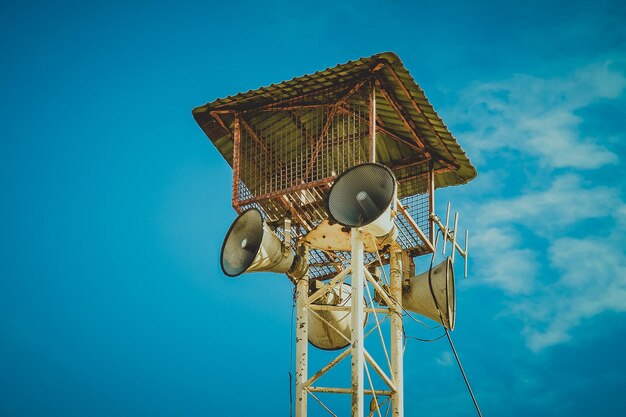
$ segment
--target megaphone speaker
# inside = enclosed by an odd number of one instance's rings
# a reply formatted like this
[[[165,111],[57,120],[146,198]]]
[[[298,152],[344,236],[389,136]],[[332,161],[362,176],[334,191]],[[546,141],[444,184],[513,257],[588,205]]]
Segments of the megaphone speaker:
[[[319,349],[328,350],[335,350],[344,348],[350,344],[351,336],[351,311],[315,310],[317,314],[308,313],[308,339],[311,344]],[[314,303],[316,304],[323,305],[347,307],[351,306],[351,286],[347,284],[343,283],[336,286]],[[365,326],[367,322],[367,312],[363,324]]]
[[[306,265],[299,261],[299,257],[290,250],[284,250],[284,246],[281,241],[264,221],[259,210],[253,208],[245,211],[238,216],[232,224],[223,242],[221,253],[221,268],[226,276],[235,277],[247,272],[265,272],[290,273],[297,277],[302,276],[306,270]]]
[[[403,291],[402,302],[405,309],[411,311],[439,322],[445,327],[450,330],[454,329],[456,313],[456,303],[454,279],[453,264],[449,257],[438,265],[434,267],[430,273],[426,271],[409,279],[409,286]],[[439,310],[442,313],[440,318]]]
[[[394,175],[388,167],[375,163],[365,163],[350,168],[337,177],[327,196],[326,203],[330,219],[348,228],[363,228],[376,237],[381,237],[386,235],[394,229],[394,225],[391,210],[395,201],[396,191],[396,180]]]

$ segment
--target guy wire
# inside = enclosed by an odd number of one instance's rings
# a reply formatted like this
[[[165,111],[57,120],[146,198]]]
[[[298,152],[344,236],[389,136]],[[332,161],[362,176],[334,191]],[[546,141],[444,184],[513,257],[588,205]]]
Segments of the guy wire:
[[[462,374],[464,381],[469,392],[479,417],[483,417],[480,409],[468,379],[464,370],[449,332],[446,326],[443,326],[445,333],[455,357],[457,363]],[[432,272],[439,234],[442,232],[439,229],[436,235],[434,244],[435,250],[432,255],[431,258],[428,275],[430,291],[442,324],[444,322],[442,314],[435,295],[432,283]],[[452,251],[456,250],[453,246]]]

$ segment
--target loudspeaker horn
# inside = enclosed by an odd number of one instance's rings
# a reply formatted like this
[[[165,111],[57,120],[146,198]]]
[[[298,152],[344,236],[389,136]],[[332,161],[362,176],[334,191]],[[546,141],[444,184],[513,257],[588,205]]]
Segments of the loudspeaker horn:
[[[377,237],[386,236],[395,229],[393,219],[392,209],[395,205],[396,193],[396,180],[392,171],[386,166],[375,163],[365,163],[350,168],[337,177],[327,196],[326,202],[327,210],[331,219],[335,222],[350,228],[362,228]]]
[[[252,208],[240,214],[231,225],[223,242],[220,259],[223,273],[230,277],[235,277],[247,272],[259,272],[264,271],[268,272],[287,273],[297,278],[301,277],[306,271],[307,267],[306,263],[301,261],[301,257],[295,254],[290,250],[285,250],[283,243],[263,220],[259,210]]]
[[[311,344],[319,349],[328,350],[335,350],[345,348],[350,344],[351,336],[351,311],[314,310],[317,315],[310,312],[308,314],[308,339]],[[324,296],[317,300],[314,304],[347,307],[351,306],[351,286],[345,283],[342,283],[329,290]],[[363,325],[366,325],[368,316],[366,312]]]
[[[455,325],[456,309],[456,302],[453,266],[450,256],[433,268],[431,273],[426,271],[409,279],[409,286],[404,288],[402,299],[403,307],[408,310],[432,319],[440,323],[449,330],[453,330]],[[441,317],[440,317],[437,306],[441,312]]]

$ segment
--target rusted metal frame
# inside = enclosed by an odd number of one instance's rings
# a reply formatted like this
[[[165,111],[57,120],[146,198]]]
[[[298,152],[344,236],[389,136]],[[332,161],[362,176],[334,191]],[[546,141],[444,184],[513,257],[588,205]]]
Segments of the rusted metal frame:
[[[421,147],[425,147],[424,142],[417,132],[419,130],[411,118],[402,107],[395,97],[391,96],[393,95],[382,86],[384,81],[380,78],[375,79],[381,88],[381,91],[393,109],[418,145]],[[429,159],[433,159],[443,165],[451,167],[458,170],[460,165],[453,161],[448,160],[432,150],[427,150],[424,148],[424,152]]]
[[[335,103],[335,106],[340,106],[344,103],[354,94],[362,88],[369,80],[369,77],[358,82],[345,94]]]
[[[240,123],[244,128],[250,135],[254,141],[258,144],[271,159],[275,160],[279,168],[282,169],[282,163],[279,158],[275,156],[269,147],[265,140],[262,139],[242,116],[240,119]]]
[[[264,107],[257,109],[251,109],[247,111],[262,112],[267,112],[290,111],[303,109],[307,109],[326,108],[331,107],[335,105],[335,103],[321,103],[319,104],[304,104],[280,105],[274,105],[270,107]]]
[[[414,157],[410,157],[391,161],[386,164],[389,168],[396,169],[403,169],[422,164],[425,164],[429,162],[429,160],[421,159],[417,159]],[[424,174],[429,171],[423,171]]]
[[[402,107],[396,98],[392,96],[391,92],[384,88],[385,81],[379,76],[376,80],[383,94],[393,109],[399,117],[413,138],[420,147],[425,147],[424,141],[420,137],[418,133],[419,130],[411,118]],[[449,160],[443,157],[433,149],[429,150],[424,149],[424,152],[428,155],[429,159],[434,159],[441,164],[449,166],[455,169],[459,169],[459,164],[451,160]],[[444,147],[447,151],[447,148],[444,143]]]
[[[241,204],[249,204],[266,200],[279,197],[294,192],[325,185],[329,185],[334,179],[336,177],[327,177],[322,179],[293,186],[289,188],[281,190],[276,191],[247,199],[241,201]]]
[[[339,99],[331,109],[326,122],[319,137],[316,142],[315,148],[312,156],[308,164],[305,172],[304,179],[308,178],[312,171],[324,140],[331,126],[339,107],[364,85],[369,80],[364,79],[353,86],[344,96]]]
[[[350,388],[319,387],[310,386],[305,389],[309,392],[321,392],[326,393],[347,394],[352,394],[352,389]],[[390,396],[393,392],[389,390],[378,390],[364,389],[363,392],[366,395],[371,395],[373,394],[383,396]]]
[[[317,207],[312,203],[304,205],[295,197],[293,193],[285,194],[286,201],[289,201],[294,211],[299,211],[300,215],[308,219],[307,224],[311,226],[308,227],[309,231],[313,229],[315,220],[320,220],[324,218],[325,214],[320,213]],[[313,217],[316,215],[317,219]],[[313,209],[309,209],[310,206]]]
[[[288,112],[288,113],[291,119],[294,123],[295,124],[297,129],[301,131],[304,136],[306,142],[308,146],[313,145],[314,141],[313,137],[309,134],[308,128],[303,124],[298,115],[296,115],[294,110],[292,110]]]
[[[236,109],[215,109],[210,111],[210,114],[232,114],[240,112]]]
[[[232,196],[232,204],[233,208],[237,209],[239,200],[238,195],[239,187],[240,153],[240,141],[241,135],[240,128],[240,117],[239,113],[234,113],[234,121],[233,148],[233,173]]]
[[[309,224],[308,220],[305,219],[300,212],[299,207],[295,206],[292,201],[290,201],[285,194],[280,193],[276,197],[280,202],[283,207],[293,216],[295,217],[297,222],[308,231],[310,231],[313,229],[313,225]]]
[[[310,160],[309,161],[303,177],[304,180],[308,179],[308,178],[312,171],[323,143],[324,139],[332,125],[333,120],[337,112],[337,106],[333,106],[331,109],[326,122],[319,137],[316,141],[314,150]]]
[[[221,118],[220,114],[212,111],[210,114],[218,123],[220,126],[228,136],[233,137],[233,134]]]
[[[340,257],[336,252],[328,250],[320,249],[318,248],[317,250],[322,253],[330,260],[333,265],[341,265],[342,270],[346,260]]]
[[[397,84],[401,89],[406,97],[412,105],[417,112],[425,119],[430,131],[434,134],[441,143],[446,151],[449,157],[454,160],[454,157],[439,134],[434,127],[428,118],[408,90],[402,82],[398,75],[391,65],[385,64],[386,69],[388,70]]]
[[[276,102],[269,103],[249,109],[245,109],[244,112],[251,111],[277,111],[307,108],[331,107],[337,104],[335,103],[325,103],[315,99],[308,101],[304,101],[311,98],[323,96],[329,92],[338,91],[337,85],[334,84],[329,86],[315,90],[304,92],[301,93],[288,98],[284,98]],[[349,85],[356,80],[353,79],[351,82],[338,83],[340,88],[344,86]],[[351,95],[350,91],[346,87],[347,95]]]
[[[380,126],[380,118],[377,118],[379,124],[377,124],[376,129],[379,133],[382,133],[403,144],[407,146],[421,155],[427,158],[430,158],[425,152],[424,150],[420,148],[416,145],[411,140],[404,138],[382,126]],[[362,117],[342,105],[339,110],[350,115],[354,116],[361,121],[369,123],[369,120]]]
[[[370,162],[376,162],[376,88],[375,84],[371,78],[370,83],[370,100],[369,104],[370,106],[369,113],[370,143],[369,141]]]
[[[307,231],[311,231],[314,228],[312,222],[311,224],[304,214],[300,212],[296,205],[294,205],[292,201],[290,201],[287,195],[282,195],[278,198],[284,206],[289,208],[290,213],[294,216],[301,226],[305,228]]]
[[[382,94],[388,102],[396,114],[397,114],[407,130],[419,148],[420,146],[430,157],[430,153],[426,151],[424,141],[418,136],[418,129],[410,117],[402,107],[395,97],[385,88],[384,81],[378,74],[376,78],[376,83],[380,88]]]
[[[411,180],[416,180],[430,175],[430,172],[426,172],[420,173],[416,175],[403,178],[397,178],[398,183],[405,182]],[[447,168],[441,168],[433,170],[434,174],[449,172],[453,169],[445,167]],[[405,166],[397,166],[387,165],[390,169],[395,170],[399,170],[407,167]],[[425,191],[428,192],[428,184]],[[408,197],[409,195],[406,195],[401,198]],[[418,194],[424,194],[422,193],[415,193]],[[414,195],[416,194],[409,194]]]
[[[379,59],[381,60],[377,60],[377,62],[370,70],[371,73],[373,74],[385,67],[387,61],[385,60]]]
[[[312,191],[316,190],[316,188],[310,188],[299,191],[293,192],[286,194],[286,200],[290,202],[291,207],[295,210],[299,210],[302,214],[311,218],[311,223],[316,220],[310,216],[315,216],[319,221],[327,217],[325,211],[321,208],[319,203],[322,201],[322,197],[318,194],[314,196]],[[302,196],[294,195],[300,193],[304,193],[306,192],[313,196],[313,201],[307,203],[302,201]]]
[[[434,248],[435,242],[435,236],[434,221],[431,215],[435,213],[435,181],[434,164],[432,161],[429,163],[428,180],[428,189],[429,197],[428,201],[429,209],[429,235],[430,241]]]
[[[377,115],[376,123],[386,131],[382,132],[385,133],[397,141],[409,147],[415,151],[426,160],[431,158],[427,152],[415,145],[412,140],[404,138],[398,134],[390,130],[386,126],[386,125],[380,116],[381,115]]]
[[[252,199],[238,200],[235,207],[237,212],[239,212],[239,208],[248,204],[259,203],[267,200],[251,201],[252,200],[257,200],[254,196]],[[294,213],[292,205],[285,201],[281,198],[277,199],[279,205],[283,207],[286,213],[290,213],[288,214],[294,215]],[[252,161],[252,162],[257,170],[258,166],[256,161]],[[299,215],[298,217],[296,213],[296,220],[300,220]]]
[[[435,252],[435,248],[428,238],[410,215],[404,206],[403,206],[399,200],[397,203],[397,207],[400,212],[405,218],[409,224],[428,248],[430,253]]]
[[[388,387],[393,391],[397,391],[397,387],[392,380],[388,377],[382,369],[374,359],[368,352],[367,350],[364,350],[364,354],[366,361],[370,363],[376,372],[383,380]]]

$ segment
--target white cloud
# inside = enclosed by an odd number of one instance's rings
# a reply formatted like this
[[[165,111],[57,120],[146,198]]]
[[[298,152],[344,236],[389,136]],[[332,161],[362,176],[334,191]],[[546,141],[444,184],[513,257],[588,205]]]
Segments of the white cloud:
[[[457,135],[465,138],[472,159],[479,153],[478,160],[503,161],[490,164],[486,186],[501,179],[500,187],[493,190],[501,196],[493,197],[480,185],[476,198],[467,206],[474,231],[470,247],[477,281],[500,289],[510,297],[509,310],[522,321],[527,345],[533,352],[571,340],[575,328],[582,322],[606,312],[626,312],[626,205],[623,200],[623,185],[609,186],[593,180],[587,171],[601,167],[619,176],[623,162],[610,148],[614,141],[603,140],[600,131],[597,137],[582,137],[581,132],[585,122],[579,115],[580,110],[604,100],[619,98],[626,89],[626,76],[605,63],[589,66],[566,76],[547,79],[518,75],[507,81],[474,85],[461,94],[462,120],[467,131]],[[545,168],[560,169],[560,173],[544,183],[530,185],[534,173]],[[508,175],[500,175],[504,168],[510,171]]]
[[[493,227],[480,230],[476,236],[472,237],[470,250],[472,262],[477,265],[476,274],[483,283],[500,289],[510,294],[529,294],[534,288],[536,271],[538,267],[535,254],[531,249],[520,248],[520,240],[515,231],[504,227]]]
[[[464,137],[472,151],[472,156],[482,160],[485,152],[497,150],[515,150],[539,158],[545,165],[556,168],[571,167],[581,169],[590,169],[618,162],[618,156],[606,148],[599,137],[582,137],[579,128],[583,121],[575,112],[604,99],[613,99],[619,97],[626,87],[626,75],[613,69],[609,62],[602,64],[591,65],[565,77],[544,79],[523,75],[518,75],[507,81],[477,84],[462,92],[455,119],[470,125],[470,130],[457,132],[459,137]]]
[[[559,279],[555,282],[544,286],[539,293],[539,298],[530,299],[518,305],[518,311],[525,319],[525,333],[529,347],[535,351],[570,339],[570,331],[583,320],[591,318],[607,311],[626,312],[626,260],[624,230],[619,230],[606,238],[582,239],[565,238],[557,240],[551,245],[549,253],[550,263],[559,274]]]
[[[548,188],[543,190],[531,191],[508,199],[492,200],[481,205],[477,217],[478,224],[502,224],[516,223],[535,228],[537,234],[542,235],[546,229],[552,229],[569,225],[581,220],[609,216],[619,207],[621,202],[618,190],[603,186],[595,186],[591,188],[585,188],[582,184],[581,178],[577,175],[567,174],[555,178]]]
[[[438,365],[447,367],[452,365],[453,363],[453,357],[451,353],[446,351],[443,351],[435,360]]]
[[[603,186],[584,188],[578,175],[559,176],[544,190],[524,194],[508,199],[492,200],[486,203],[478,203],[471,209],[480,213],[473,218],[479,232],[473,239],[472,250],[477,265],[476,274],[482,283],[500,289],[512,297],[512,310],[524,323],[524,332],[529,348],[535,351],[570,340],[572,330],[583,320],[608,311],[626,311],[626,204],[620,199],[619,190]],[[577,230],[581,221],[595,219],[613,227],[607,236],[596,236],[592,230],[587,231],[588,237],[572,237],[567,234]],[[534,231],[535,239],[542,239],[547,251],[547,264],[540,264],[541,247],[524,238],[520,226]]]

